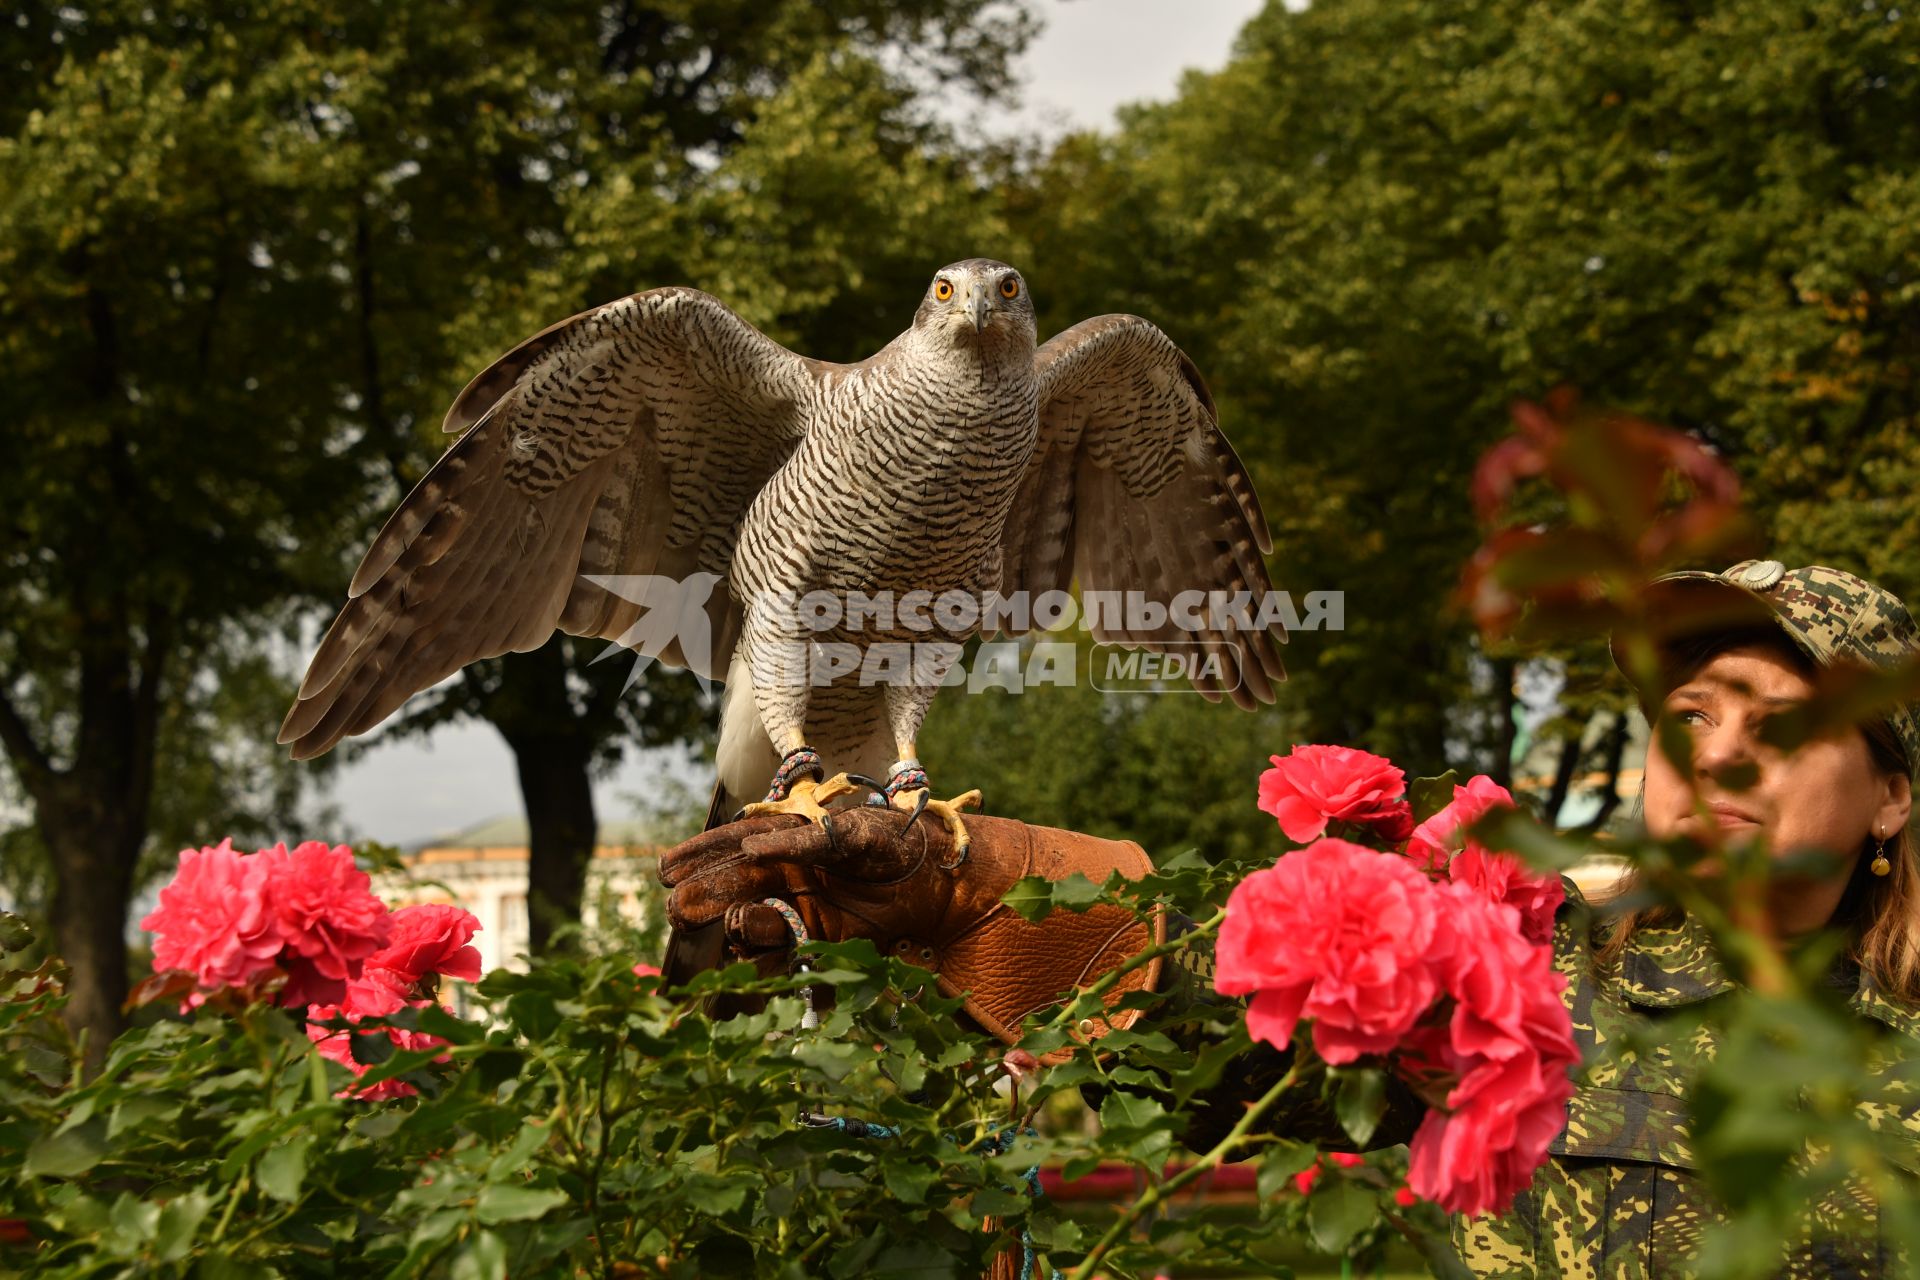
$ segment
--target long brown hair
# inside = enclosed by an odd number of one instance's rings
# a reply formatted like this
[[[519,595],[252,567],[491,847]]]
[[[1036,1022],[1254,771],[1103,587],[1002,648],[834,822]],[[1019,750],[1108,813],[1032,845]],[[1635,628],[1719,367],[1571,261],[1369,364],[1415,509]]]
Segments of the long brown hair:
[[[1872,875],[1869,864],[1880,850],[1875,838],[1867,837],[1834,919],[1849,928],[1849,955],[1882,994],[1908,1005],[1920,1007],[1920,866],[1916,866],[1916,843],[1911,816],[1908,824],[1888,837],[1884,852],[1892,867],[1885,877]],[[1775,627],[1764,625],[1725,630],[1674,644],[1667,651],[1670,688],[1677,688],[1716,656],[1729,649],[1753,644],[1766,645],[1810,680],[1818,673],[1812,659]],[[1598,967],[1617,963],[1633,934],[1643,928],[1670,927],[1680,921],[1680,908],[1665,905],[1617,914],[1593,958]],[[1889,719],[1877,716],[1860,724],[1874,767],[1884,774],[1912,774],[1911,763]],[[1631,890],[1634,873],[1629,872],[1609,898]],[[1645,699],[1649,719],[1658,715],[1660,699]],[[1645,770],[1636,807],[1644,809]],[[1648,751],[1657,749],[1654,738],[1649,740]]]

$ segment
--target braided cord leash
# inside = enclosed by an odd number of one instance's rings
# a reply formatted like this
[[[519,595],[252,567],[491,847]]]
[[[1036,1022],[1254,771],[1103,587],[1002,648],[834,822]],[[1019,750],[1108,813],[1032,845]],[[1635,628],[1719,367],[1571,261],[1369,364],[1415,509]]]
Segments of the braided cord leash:
[[[898,761],[891,769],[883,793],[886,799],[890,801],[897,795],[931,789],[928,775],[917,759]]]
[[[901,1136],[898,1128],[848,1117],[802,1112],[797,1121],[802,1127],[831,1130],[855,1139],[870,1140],[893,1140]],[[995,1155],[1005,1154],[1020,1136],[1038,1136],[1034,1128],[995,1128],[976,1141],[972,1149]],[[798,947],[810,940],[810,935],[797,911],[783,900],[770,897],[760,901],[781,915]],[[1036,1256],[1030,1232],[1023,1227],[1020,1238],[1022,1257],[1018,1280],[1035,1280]],[[800,1024],[802,1030],[814,1030],[820,1026],[811,987],[802,989],[806,1007]],[[1021,1176],[1036,1200],[1043,1194],[1039,1176],[1039,1165],[1034,1165]],[[947,1140],[958,1144],[957,1135],[947,1134]],[[807,967],[802,960],[797,967],[803,973]]]
[[[765,802],[773,803],[787,799],[793,786],[804,776],[809,775],[818,783],[824,776],[823,762],[818,753],[807,747],[801,747],[788,752],[777,769],[765,798]]]
[[[809,934],[796,909],[783,900],[769,896],[761,900],[762,904],[771,908],[780,914],[790,931],[796,948],[811,940]],[[801,988],[805,1008],[800,1025],[802,1030],[815,1030],[820,1025],[812,986]],[[808,972],[808,967],[804,960],[799,960],[795,968],[802,973]]]

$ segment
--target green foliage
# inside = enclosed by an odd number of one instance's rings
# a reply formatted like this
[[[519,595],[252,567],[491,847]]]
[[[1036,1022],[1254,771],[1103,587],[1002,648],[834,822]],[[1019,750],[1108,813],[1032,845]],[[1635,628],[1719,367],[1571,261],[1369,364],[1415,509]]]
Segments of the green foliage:
[[[1082,647],[1074,684],[1026,686],[1018,695],[991,688],[972,693],[957,687],[943,691],[928,719],[918,746],[934,777],[983,788],[986,810],[1040,824],[1138,842],[1149,850],[1201,849],[1208,858],[1243,857],[1272,846],[1273,821],[1252,804],[1255,781],[1272,754],[1283,754],[1299,740],[1298,717],[1284,688],[1279,706],[1250,713],[1206,701],[1185,685],[1156,693],[1106,694],[1094,687],[1088,675],[1089,647]]]
[[[63,1024],[58,964],[0,972],[0,1217],[22,1220],[30,1241],[0,1245],[0,1266],[71,1278],[131,1267],[158,1275],[471,1277],[513,1275],[979,1276],[991,1254],[1028,1233],[1046,1266],[1079,1274],[1137,1275],[1169,1254],[1271,1272],[1289,1236],[1342,1256],[1373,1258],[1397,1221],[1422,1239],[1440,1227],[1432,1209],[1400,1210],[1390,1194],[1405,1172],[1392,1153],[1355,1168],[1327,1168],[1305,1198],[1288,1181],[1312,1161],[1311,1147],[1250,1129],[1196,1163],[1179,1148],[1196,1096],[1247,1043],[1236,1005],[1177,1009],[1155,996],[1146,1020],[1059,1066],[1028,1071],[1010,1090],[1002,1043],[966,1030],[957,999],[937,996],[921,971],[859,942],[807,947],[803,974],[762,976],[747,964],[699,976],[682,999],[628,973],[629,958],[556,958],[524,974],[496,971],[477,985],[475,1021],[428,1007],[391,1020],[446,1039],[446,1050],[396,1051],[382,1035],[356,1043],[365,1086],[396,1079],[418,1087],[418,1098],[370,1103],[337,1097],[354,1078],[317,1054],[295,1019],[272,1007],[211,1004],[122,1034],[98,1078],[79,1084]],[[1104,1163],[1138,1170],[1149,1191],[1117,1210],[1072,1208],[1034,1195],[1029,1172],[1045,1164],[1076,1180]],[[1137,904],[1158,900],[1207,916],[1238,874],[1185,856],[1149,880],[1098,895]],[[1227,1157],[1259,1160],[1261,1194],[1255,1206],[1158,1203]],[[1086,993],[1033,1025],[1024,1046],[1036,1054],[1062,1045],[1099,999]],[[716,1020],[699,1011],[701,998],[752,997],[764,1007]],[[800,1027],[807,989],[821,1010],[816,1031]],[[865,1137],[805,1117],[886,1127]],[[1208,939],[1212,924],[1167,951]],[[1082,1088],[1099,1123],[1083,1123]]]
[[[1588,399],[1692,430],[1723,452],[1742,476],[1769,551],[1789,564],[1840,563],[1907,595],[1920,581],[1913,449],[1920,237],[1908,212],[1920,198],[1920,37],[1910,11],[1843,0],[1717,0],[1713,3],[1333,0],[1308,6],[1271,4],[1241,32],[1234,59],[1219,72],[1187,75],[1177,100],[1135,108],[1115,135],[1071,137],[1040,164],[1016,225],[1034,246],[1029,274],[1046,330],[1113,309],[1151,316],[1194,356],[1218,398],[1224,428],[1255,475],[1275,530],[1277,586],[1347,591],[1346,630],[1295,636],[1283,698],[1304,739],[1364,746],[1390,756],[1499,774],[1504,689],[1475,681],[1473,633],[1446,606],[1475,535],[1465,485],[1474,457],[1507,428],[1506,405],[1569,381]],[[1601,647],[1571,650],[1562,737],[1628,705]]]

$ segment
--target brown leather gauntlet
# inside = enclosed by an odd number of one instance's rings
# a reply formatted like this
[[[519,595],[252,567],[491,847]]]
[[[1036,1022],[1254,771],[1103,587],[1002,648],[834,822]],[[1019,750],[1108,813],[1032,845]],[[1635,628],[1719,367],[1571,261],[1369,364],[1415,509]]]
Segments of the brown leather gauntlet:
[[[1127,910],[1102,903],[1081,914],[1060,910],[1031,923],[999,901],[1016,880],[1032,874],[1056,881],[1079,871],[1098,884],[1116,870],[1131,880],[1152,870],[1139,845],[987,816],[964,817],[972,847],[966,859],[952,867],[952,840],[940,823],[924,817],[910,826],[899,811],[864,805],[836,812],[825,826],[785,814],[747,819],[707,831],[662,855],[661,877],[670,890],[667,913],[676,930],[697,930],[719,921],[733,954],[751,959],[790,948],[792,935],[782,915],[761,900],[779,898],[795,908],[812,937],[832,941],[866,937],[883,951],[932,970],[942,995],[964,995],[964,1008],[980,1025],[1008,1043],[1017,1042],[1023,1021],[1057,1004],[1165,935],[1162,912],[1143,920]],[[1162,961],[1159,957],[1125,976],[1104,999],[1109,1007],[1130,991],[1156,988]],[[1106,1033],[1107,1020],[1089,1018],[1071,1032],[1081,1042]],[[1138,1011],[1111,1013],[1112,1025],[1130,1026]],[[1058,1062],[1072,1053],[1062,1049],[1046,1058]]]

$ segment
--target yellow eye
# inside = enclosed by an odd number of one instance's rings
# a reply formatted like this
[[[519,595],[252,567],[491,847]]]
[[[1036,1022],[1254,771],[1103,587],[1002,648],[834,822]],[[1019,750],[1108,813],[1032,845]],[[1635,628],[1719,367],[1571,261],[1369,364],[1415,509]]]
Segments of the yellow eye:
[[[1016,278],[1010,276],[1001,280],[1000,291],[1004,298],[1012,299],[1018,296],[1020,291],[1020,284]]]
[[[943,302],[951,299],[954,294],[954,287],[949,280],[943,278],[937,280],[934,286],[934,295],[936,299]]]

